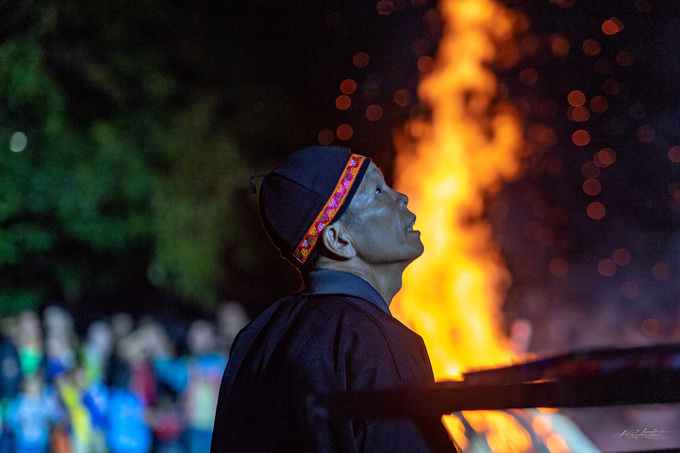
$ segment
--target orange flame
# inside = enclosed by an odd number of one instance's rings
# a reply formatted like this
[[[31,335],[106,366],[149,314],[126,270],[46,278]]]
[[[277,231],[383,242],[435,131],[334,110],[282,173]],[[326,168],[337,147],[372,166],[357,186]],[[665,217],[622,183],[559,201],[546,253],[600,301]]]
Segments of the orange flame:
[[[395,187],[411,196],[411,209],[418,215],[417,228],[421,230],[426,252],[407,269],[402,289],[392,304],[393,314],[422,336],[428,348],[436,378],[440,380],[459,377],[465,370],[507,364],[515,358],[511,344],[502,333],[501,307],[510,278],[494,239],[491,226],[485,218],[485,200],[499,190],[502,183],[519,175],[524,147],[520,117],[511,104],[497,100],[498,81],[489,66],[498,56],[499,45],[512,40],[517,16],[491,0],[441,0],[440,7],[445,29],[434,66],[419,86],[419,97],[429,108],[430,117],[411,119],[395,140],[397,150]],[[532,437],[524,426],[547,425],[551,412],[524,411],[488,412],[464,412],[465,422],[476,432],[482,433],[489,450],[496,452],[528,452],[533,450]],[[476,440],[468,438],[461,418],[444,417],[443,422],[462,450],[473,447]],[[534,432],[544,439],[546,447],[553,453],[570,451],[562,437],[548,429],[544,435]]]
[[[421,230],[426,253],[409,267],[404,276],[404,285],[393,304],[395,315],[424,337],[436,375],[438,379],[458,377],[464,370],[511,362],[512,353],[500,326],[500,306],[510,279],[493,237],[491,226],[484,218],[486,198],[498,190],[502,182],[518,175],[523,149],[522,130],[519,116],[513,107],[496,99],[497,79],[488,66],[496,56],[497,42],[512,39],[514,17],[509,11],[490,0],[451,0],[440,3],[445,29],[434,68],[419,86],[419,98],[431,108],[431,118],[414,118],[406,124],[404,134],[397,136],[396,187],[411,197],[411,209],[418,215],[417,228]]]

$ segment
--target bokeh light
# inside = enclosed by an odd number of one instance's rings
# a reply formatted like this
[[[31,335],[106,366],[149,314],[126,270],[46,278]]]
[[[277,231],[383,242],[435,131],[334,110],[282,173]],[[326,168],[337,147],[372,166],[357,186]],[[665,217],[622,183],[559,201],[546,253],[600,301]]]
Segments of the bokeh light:
[[[601,27],[602,31],[607,35],[612,35],[617,33],[624,29],[623,24],[620,19],[616,18],[615,16],[610,19],[604,21]]]
[[[613,261],[619,266],[624,267],[628,265],[631,261],[631,257],[630,253],[627,249],[623,248],[619,248],[613,252],[612,257]]]
[[[573,90],[567,95],[567,100],[570,105],[574,107],[583,106],[586,102],[586,97],[584,93],[579,90]]]
[[[594,56],[600,53],[601,49],[601,46],[599,42],[592,38],[589,38],[584,41],[582,46],[583,50],[587,55]]]
[[[353,60],[353,64],[358,68],[362,68],[366,67],[369,63],[370,59],[369,55],[365,52],[359,52],[354,55]]]
[[[575,145],[580,146],[586,146],[590,141],[590,134],[585,130],[576,130],[572,135],[572,141]]]
[[[432,57],[428,56],[420,56],[422,57],[418,58],[417,65],[418,70],[422,73],[428,73],[433,69],[434,65],[434,60]]]
[[[352,127],[348,124],[341,124],[336,130],[336,135],[339,139],[344,141],[348,140],[352,137],[354,132]]]
[[[663,281],[667,280],[670,276],[670,269],[667,263],[663,262],[660,262],[655,264],[652,268],[652,274],[655,279],[659,281]]]
[[[379,15],[387,15],[391,14],[394,10],[395,6],[392,0],[380,0],[376,6],[376,9]]]
[[[587,214],[591,219],[596,220],[600,220],[605,217],[606,213],[606,209],[603,203],[599,202],[593,202],[588,205],[587,210]]]
[[[596,153],[593,160],[596,165],[601,168],[611,166],[616,160],[616,152],[611,148],[607,147],[602,149]]]
[[[366,118],[370,121],[377,121],[381,119],[383,115],[383,109],[378,105],[373,104],[373,105],[368,106],[365,112]]]
[[[537,71],[533,68],[524,68],[519,75],[519,79],[521,83],[528,86],[533,85],[538,81],[539,76]]]
[[[9,147],[12,152],[19,152],[23,151],[26,147],[28,142],[27,136],[23,132],[17,131],[10,137]]]
[[[557,276],[563,276],[567,275],[569,269],[568,262],[564,258],[558,257],[550,260],[549,265],[549,270],[552,275]]]
[[[637,133],[638,139],[644,142],[653,142],[656,138],[656,134],[654,128],[647,124],[638,128]]]
[[[642,333],[650,337],[658,336],[659,330],[659,323],[657,319],[652,318],[648,318],[643,320],[640,325],[640,329]]]
[[[671,161],[676,162],[680,162],[680,146],[673,146],[669,149],[668,153],[668,157]]]
[[[579,106],[577,107],[570,107],[567,112],[567,116],[570,121],[577,122],[586,122],[590,117],[590,112],[587,107]]]
[[[336,98],[335,104],[338,109],[342,110],[346,110],[350,107],[352,102],[350,97],[346,95],[341,95]]]
[[[595,178],[599,176],[601,170],[599,166],[596,165],[594,161],[587,161],[582,165],[581,169],[581,173],[587,178]]]
[[[584,181],[582,188],[584,193],[590,196],[594,196],[598,195],[601,191],[602,187],[600,181],[594,178],[589,178]]]
[[[604,258],[599,261],[597,267],[599,274],[605,277],[613,277],[616,273],[617,267],[613,259],[609,258]]]
[[[545,125],[541,124],[536,124],[529,127],[527,131],[527,135],[530,141],[539,144],[545,148],[549,148],[553,146],[557,143],[557,135],[555,131],[551,128]]]
[[[569,53],[571,45],[569,40],[565,36],[561,35],[554,35],[550,40],[550,45],[551,51],[556,57],[561,58],[566,58]]]
[[[590,107],[593,112],[598,113],[604,113],[609,107],[607,100],[604,96],[599,96],[599,95],[592,98],[590,102]]]
[[[618,52],[615,59],[618,65],[622,67],[626,67],[632,65],[633,61],[632,55],[629,52],[625,51],[621,51],[619,52]]]
[[[327,146],[332,144],[335,138],[335,136],[334,132],[330,129],[323,129],[318,133],[317,138],[318,143],[321,145]]]
[[[357,85],[357,83],[352,79],[346,79],[342,81],[340,85],[340,89],[343,94],[348,95],[352,94],[356,91]]]
[[[412,97],[409,91],[405,89],[398,89],[394,94],[393,99],[395,104],[401,107],[404,107],[410,104]]]
[[[533,55],[537,54],[541,46],[541,41],[539,37],[534,34],[530,34],[523,37],[519,44],[522,53],[526,55]]]

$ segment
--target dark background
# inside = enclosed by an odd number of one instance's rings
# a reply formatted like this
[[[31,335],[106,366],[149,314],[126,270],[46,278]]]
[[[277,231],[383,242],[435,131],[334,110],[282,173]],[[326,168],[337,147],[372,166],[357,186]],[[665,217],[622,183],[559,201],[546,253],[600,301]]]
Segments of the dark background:
[[[348,123],[354,131],[350,140],[332,140],[374,158],[391,179],[392,137],[408,118],[428,113],[417,100],[418,58],[436,55],[441,29],[434,1],[260,1],[186,2],[111,0],[98,1],[8,1],[0,4],[0,144],[0,254],[0,315],[56,302],[70,309],[82,325],[118,311],[188,318],[211,313],[220,300],[238,299],[255,315],[277,297],[299,287],[297,275],[269,244],[258,222],[256,197],[250,192],[249,175],[268,171],[285,155]],[[529,152],[521,179],[509,183],[489,205],[489,217],[514,280],[504,308],[509,319],[528,318],[534,327],[534,351],[580,346],[677,340],[679,283],[680,165],[668,150],[679,145],[680,7],[674,1],[529,1],[501,3],[527,18],[529,26],[517,34],[518,63],[494,67],[507,96],[523,115]],[[569,120],[567,95],[573,90],[607,99],[608,108],[581,123]],[[584,166],[605,146],[614,149],[617,160],[597,173],[602,190],[594,196],[584,194]],[[335,105],[343,79],[357,81],[350,109],[340,110]],[[614,265],[614,275],[603,276],[597,266],[620,249],[628,251],[630,262]],[[586,212],[594,200],[606,206],[606,217],[594,221]],[[615,16],[624,27],[614,35],[603,34],[602,23]],[[587,129],[592,140],[585,146],[574,145],[571,136],[578,129]],[[27,146],[13,152],[8,145],[18,130],[27,136]],[[371,122],[364,115],[369,104],[382,106],[383,118]],[[394,102],[394,92],[408,89],[412,101],[403,107]],[[587,39],[596,39],[602,50],[591,56],[582,47]],[[368,65],[358,68],[352,60],[359,51],[369,55]],[[556,41],[569,44],[567,53],[555,52]]]

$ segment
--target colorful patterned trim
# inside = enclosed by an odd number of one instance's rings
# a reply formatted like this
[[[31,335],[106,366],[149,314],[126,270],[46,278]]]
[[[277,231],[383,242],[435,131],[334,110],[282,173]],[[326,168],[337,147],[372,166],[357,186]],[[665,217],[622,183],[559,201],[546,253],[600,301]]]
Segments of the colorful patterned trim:
[[[337,184],[333,193],[327,201],[325,205],[293,253],[293,255],[300,263],[304,263],[313,249],[321,233],[325,226],[331,223],[338,211],[343,204],[355,181],[360,168],[366,158],[357,154],[352,154]]]

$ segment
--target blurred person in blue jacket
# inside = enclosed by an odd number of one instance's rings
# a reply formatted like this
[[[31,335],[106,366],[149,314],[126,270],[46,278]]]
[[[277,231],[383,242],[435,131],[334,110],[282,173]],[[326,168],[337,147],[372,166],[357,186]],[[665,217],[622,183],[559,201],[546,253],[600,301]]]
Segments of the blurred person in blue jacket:
[[[172,351],[158,346],[154,355],[154,368],[159,379],[179,394],[183,409],[185,428],[183,433],[184,443],[189,453],[204,453],[209,452],[220,383],[228,359],[218,348],[218,341],[214,325],[207,320],[199,319],[192,322],[187,330],[186,341],[189,354],[181,357],[173,357]],[[158,339],[157,345],[169,344],[169,342]]]
[[[53,424],[65,416],[60,406],[55,393],[46,391],[44,379],[40,373],[35,373],[26,377],[22,383],[22,390],[12,402],[8,408],[8,421],[15,435],[15,452],[20,453],[47,453],[49,449],[50,434]]]
[[[8,407],[18,395],[22,378],[22,374],[20,360],[18,352],[13,341],[8,337],[0,335],[0,453],[8,453],[13,451],[13,434],[10,427],[7,422]]]

